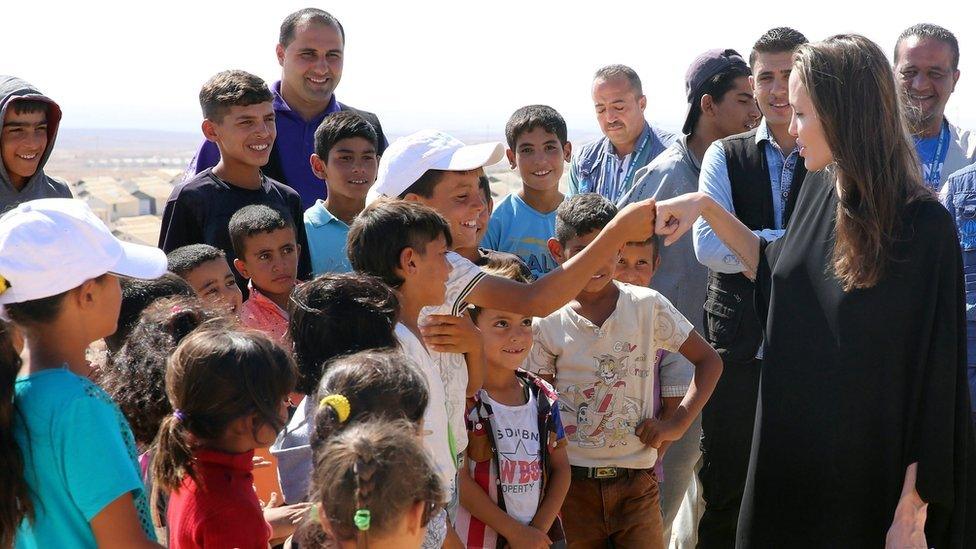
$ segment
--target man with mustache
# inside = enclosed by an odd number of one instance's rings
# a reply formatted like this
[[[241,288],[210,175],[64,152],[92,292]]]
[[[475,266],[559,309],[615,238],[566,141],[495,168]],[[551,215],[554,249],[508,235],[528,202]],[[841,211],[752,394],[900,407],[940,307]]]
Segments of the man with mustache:
[[[959,79],[959,47],[956,37],[947,29],[933,24],[921,23],[908,28],[899,36],[894,53],[894,72],[904,94],[906,114],[921,164],[925,183],[937,192],[952,173],[976,161],[976,141],[969,132],[961,129],[949,122],[944,115],[945,107]]]
[[[675,139],[675,135],[648,124],[644,117],[647,99],[643,93],[640,78],[632,68],[622,65],[609,65],[598,70],[595,75],[592,88],[592,96],[598,121],[604,137],[594,142],[586,144],[571,158],[569,196],[595,191],[615,203],[629,191],[636,179],[636,172],[648,164],[668,147]]]

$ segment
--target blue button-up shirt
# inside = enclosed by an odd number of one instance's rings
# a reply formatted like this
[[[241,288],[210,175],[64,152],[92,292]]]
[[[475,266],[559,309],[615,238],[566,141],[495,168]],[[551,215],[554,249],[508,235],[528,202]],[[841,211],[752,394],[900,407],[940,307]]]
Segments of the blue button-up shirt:
[[[326,273],[343,273],[352,271],[347,252],[347,238],[349,226],[341,220],[332,215],[326,208],[323,200],[317,200],[313,206],[304,212],[304,220],[313,276],[317,276]]]
[[[633,185],[636,178],[636,172],[647,165],[672,144],[676,138],[673,134],[646,123],[633,152],[620,159],[608,137],[584,145],[574,153],[571,162],[568,196],[590,192],[597,192],[615,204],[628,192]]]
[[[796,164],[799,160],[798,149],[795,148],[786,156],[772,137],[764,119],[757,128],[756,142],[764,147],[771,186],[772,199],[775,227],[753,232],[767,241],[777,240],[784,234],[784,214]],[[709,196],[729,212],[735,213],[725,151],[720,141],[716,141],[709,147],[704,156],[699,181],[699,190]],[[711,270],[721,273],[735,273],[744,272],[745,268],[738,259],[717,236],[703,218],[699,218],[694,225],[694,246],[697,259]]]

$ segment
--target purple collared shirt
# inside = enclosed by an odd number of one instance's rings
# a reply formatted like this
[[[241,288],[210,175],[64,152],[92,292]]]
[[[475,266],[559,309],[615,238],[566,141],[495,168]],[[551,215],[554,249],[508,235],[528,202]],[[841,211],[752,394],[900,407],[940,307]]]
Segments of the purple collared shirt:
[[[329,104],[323,112],[307,121],[298,113],[290,108],[281,95],[281,82],[277,81],[270,87],[274,97],[273,106],[276,116],[277,135],[275,145],[285,184],[294,189],[301,197],[303,210],[309,208],[318,200],[326,197],[326,184],[312,172],[309,159],[314,150],[314,133],[325,117],[340,110],[340,105],[333,94]],[[215,143],[205,140],[188,167],[184,180],[207,168],[216,166],[220,158],[220,153]]]

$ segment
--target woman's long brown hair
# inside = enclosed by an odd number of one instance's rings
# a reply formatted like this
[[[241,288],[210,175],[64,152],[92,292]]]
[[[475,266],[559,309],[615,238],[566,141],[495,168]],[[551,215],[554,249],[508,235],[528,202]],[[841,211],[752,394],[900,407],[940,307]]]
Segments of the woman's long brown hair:
[[[897,91],[893,73],[884,54],[878,46],[862,35],[835,35],[821,42],[800,46],[794,57],[794,68],[810,96],[834,159],[833,167],[839,190],[833,257],[833,271],[845,291],[873,287],[882,279],[890,263],[892,246],[902,227],[906,205],[919,199],[932,198],[932,194],[922,183],[919,165],[903,114],[900,95]]]

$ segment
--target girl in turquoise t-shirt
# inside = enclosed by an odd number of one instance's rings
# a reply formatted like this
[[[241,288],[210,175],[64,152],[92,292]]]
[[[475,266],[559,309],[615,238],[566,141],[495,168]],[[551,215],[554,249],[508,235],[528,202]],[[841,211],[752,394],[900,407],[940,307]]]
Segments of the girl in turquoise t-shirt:
[[[141,278],[155,278],[165,273],[166,257],[156,249],[119,242],[83,202],[66,199],[47,199],[25,203],[0,218],[0,306],[23,336],[28,358],[22,361],[16,350],[0,354],[0,432],[6,440],[0,440],[0,547],[34,548],[61,547],[157,547],[137,463],[133,436],[124,418],[108,396],[88,379],[93,371],[85,357],[89,344],[115,332],[122,297],[117,274]]]

